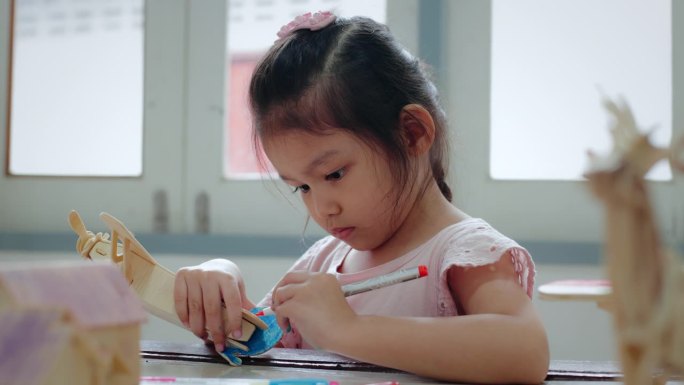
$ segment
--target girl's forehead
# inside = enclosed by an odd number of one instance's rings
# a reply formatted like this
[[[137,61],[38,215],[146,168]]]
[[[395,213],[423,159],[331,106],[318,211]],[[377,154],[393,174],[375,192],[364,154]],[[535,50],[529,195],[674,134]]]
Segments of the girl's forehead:
[[[347,131],[339,129],[325,131],[327,133],[313,133],[300,130],[293,130],[268,137],[263,139],[263,147],[267,156],[276,168],[292,166],[318,162],[314,161],[319,158],[329,160],[339,157],[352,157],[372,156],[372,150],[364,141]]]
[[[363,142],[358,138],[345,130],[339,129],[330,129],[323,132],[310,132],[303,130],[293,129],[295,130],[284,130],[276,134],[269,135],[267,138],[263,138],[264,147],[267,152],[276,150],[284,150],[290,148],[306,148],[315,149],[311,146],[320,147],[346,147],[354,145],[361,145]]]

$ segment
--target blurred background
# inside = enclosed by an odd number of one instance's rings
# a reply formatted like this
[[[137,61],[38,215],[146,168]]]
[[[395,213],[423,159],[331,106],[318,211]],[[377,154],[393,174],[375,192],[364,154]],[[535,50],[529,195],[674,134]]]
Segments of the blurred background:
[[[515,0],[201,0],[0,0],[0,149],[4,165],[0,180],[0,264],[11,261],[79,259],[66,217],[73,208],[81,214],[89,231],[108,231],[97,215],[104,210],[122,221],[160,263],[172,270],[217,257],[231,258],[241,266],[251,299],[259,300],[294,261],[323,231],[307,220],[298,198],[256,163],[250,140],[251,119],[246,108],[246,86],[254,65],[276,37],[276,31],[295,16],[307,11],[332,10],[342,16],[365,15],[387,24],[408,51],[421,58],[431,70],[449,120],[452,147],[449,180],[455,193],[455,204],[471,215],[483,218],[530,250],[537,265],[537,284],[568,278],[602,278],[603,208],[592,198],[582,177],[588,149],[605,154],[611,147],[607,116],[601,105],[601,97],[624,98],[656,145],[665,146],[684,135],[684,3],[672,0]],[[592,303],[544,301],[534,298],[549,332],[552,359],[616,360],[609,316]],[[648,175],[663,242],[681,250],[684,238],[684,185],[682,176],[675,174],[664,161]],[[196,341],[190,333],[152,318],[143,329],[143,338],[185,342]]]

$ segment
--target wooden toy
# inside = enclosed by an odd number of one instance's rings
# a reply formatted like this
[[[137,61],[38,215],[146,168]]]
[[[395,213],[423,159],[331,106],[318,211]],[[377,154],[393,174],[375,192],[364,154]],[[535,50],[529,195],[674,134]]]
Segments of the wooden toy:
[[[176,313],[173,297],[175,274],[158,263],[126,227],[117,219],[107,213],[101,213],[100,218],[111,228],[111,239],[107,233],[94,233],[87,230],[82,220],[76,211],[69,213],[69,224],[77,235],[76,249],[84,258],[94,260],[110,260],[119,266],[131,288],[138,294],[146,309],[153,315],[184,328]],[[222,354],[232,365],[239,365],[241,361],[237,356],[242,356],[259,354],[273,347],[280,339],[282,332],[275,321],[275,316],[259,316],[255,315],[260,309],[242,310],[242,336],[238,339],[229,338],[225,341],[227,348]]]
[[[141,302],[125,282],[117,268],[110,263],[85,264],[80,263],[28,265],[3,265],[0,269],[0,384],[7,385],[87,385],[91,384],[112,385],[125,385],[136,384],[140,375],[140,325],[147,317]]]
[[[640,133],[631,111],[626,103],[605,100],[604,105],[614,119],[611,129],[613,144],[612,152],[605,157],[590,153],[590,167],[586,174],[591,190],[604,204],[606,244],[605,266],[611,289],[609,304],[618,341],[620,358],[623,369],[625,385],[641,385],[651,383],[665,383],[672,373],[684,374],[684,269],[680,258],[662,245],[644,176],[656,162],[669,158],[673,171],[684,171],[684,138],[671,148],[659,148],[651,144],[647,134]]]

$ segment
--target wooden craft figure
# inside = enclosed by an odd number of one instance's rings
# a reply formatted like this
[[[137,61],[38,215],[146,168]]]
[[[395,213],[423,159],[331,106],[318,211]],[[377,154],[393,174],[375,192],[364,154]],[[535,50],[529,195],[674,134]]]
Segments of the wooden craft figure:
[[[100,217],[111,230],[111,240],[108,233],[94,233],[87,230],[77,211],[72,211],[69,215],[70,226],[78,236],[75,249],[86,259],[111,261],[120,267],[126,280],[142,301],[147,311],[156,316],[185,329],[176,314],[173,293],[175,274],[158,263],[126,227],[117,219],[106,213],[101,213]],[[272,348],[282,337],[282,332],[278,325],[274,315],[255,316],[260,309],[256,308],[249,311],[243,309],[242,334],[238,339],[228,337],[225,342],[226,348],[221,354],[231,365],[241,365],[240,356],[248,356],[260,354]]]
[[[614,119],[611,129],[613,148],[611,153],[603,157],[590,153],[590,167],[586,174],[592,191],[602,202],[605,208],[606,270],[612,289],[609,305],[613,318],[626,385],[665,383],[672,373],[684,374],[684,270],[680,258],[662,245],[644,177],[653,165],[660,160],[669,159],[674,171],[684,171],[684,140],[680,140],[677,145],[670,149],[657,147],[651,144],[647,134],[640,133],[627,103],[605,100],[604,105]]]
[[[89,264],[81,262],[40,265],[7,265],[0,268],[0,385],[130,385],[138,383],[140,376],[140,324],[145,321],[147,316],[140,301],[126,283],[117,268],[110,263]]]

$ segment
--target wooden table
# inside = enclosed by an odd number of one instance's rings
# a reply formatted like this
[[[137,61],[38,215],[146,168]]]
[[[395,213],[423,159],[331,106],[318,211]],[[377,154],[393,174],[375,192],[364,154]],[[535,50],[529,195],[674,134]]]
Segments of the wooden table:
[[[312,350],[282,349],[275,348],[262,355],[243,358],[243,365],[239,367],[231,367],[210,348],[200,342],[192,345],[152,341],[142,341],[142,376],[149,376],[270,379],[287,378],[321,378],[337,382],[341,385],[361,385],[397,381],[400,385],[423,384],[441,384],[436,381],[396,370],[356,361],[338,355]],[[617,362],[561,361],[552,361],[545,384],[595,384],[620,381],[620,372]],[[683,382],[671,382],[676,385]]]

